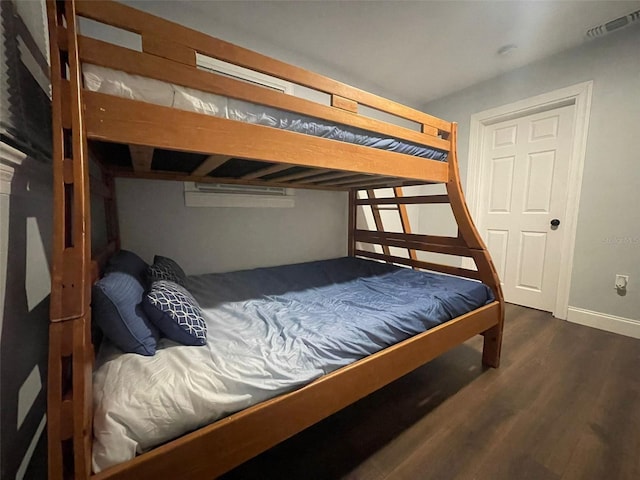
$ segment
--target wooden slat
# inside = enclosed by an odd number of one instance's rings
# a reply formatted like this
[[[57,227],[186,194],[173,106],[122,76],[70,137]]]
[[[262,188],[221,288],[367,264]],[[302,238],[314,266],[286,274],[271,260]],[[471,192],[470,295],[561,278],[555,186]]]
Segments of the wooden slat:
[[[74,180],[73,163],[72,159],[66,158],[63,161],[63,182],[66,184],[73,184]]]
[[[379,209],[375,208],[371,208],[371,212],[374,220],[375,229],[379,232],[384,232],[384,227],[381,215]],[[384,255],[390,255],[390,251],[389,246],[385,244],[381,244]],[[370,189],[366,191],[368,198],[375,198],[375,190]],[[358,237],[358,233],[363,231],[355,231],[354,234],[354,239],[356,242]]]
[[[412,234],[411,230],[409,217],[407,209],[406,204],[400,203],[396,205],[399,213],[403,232],[407,234]],[[395,198],[403,198],[403,191],[401,187],[397,187],[393,189]],[[409,257],[414,260],[417,260],[417,253],[415,249],[410,248],[408,249]],[[375,208],[381,208],[380,205],[376,205]]]
[[[207,175],[225,163],[233,157],[227,155],[223,155],[213,154],[206,158],[191,174],[193,176],[205,176]]]
[[[354,113],[358,113],[358,106],[357,102],[345,98],[337,95],[331,95],[331,105],[338,108]]]
[[[355,255],[397,264],[405,265],[438,272],[479,280],[479,273],[476,271],[467,269],[417,260],[389,255],[380,254],[375,252],[371,252],[360,250],[356,250]]]
[[[449,172],[447,163],[385,151],[263,126],[218,118],[145,103],[93,92],[84,92],[87,115],[87,134],[92,139],[194,152],[225,155],[271,162],[409,178],[430,182],[446,181]],[[299,144],[304,144],[306,149],[300,149]]]
[[[352,172],[342,172],[345,173],[350,173],[350,175],[345,175],[344,179],[343,177],[317,182],[321,185],[329,185],[338,186],[347,184],[367,178],[371,177],[368,175],[360,174],[356,174]]]
[[[71,110],[70,85],[68,80],[61,80],[60,83],[60,96],[62,105],[61,116],[62,124],[62,128],[68,129],[72,129]]]
[[[120,249],[120,235],[117,208],[115,189],[115,182],[112,174],[103,170],[103,183],[110,192],[110,196],[105,199],[104,203],[107,231],[107,238],[109,242],[114,242],[116,251]]]
[[[244,179],[256,179],[265,176],[280,172],[291,168],[293,166],[285,164],[286,165],[274,165],[264,168],[258,170],[254,172],[249,173],[241,177]]]
[[[376,188],[391,187],[403,184],[403,180],[398,178],[390,177],[383,178],[377,177],[373,177],[369,176],[369,179],[356,180],[351,182],[337,184],[344,187],[355,188],[366,188],[364,187]],[[330,183],[327,185],[335,185],[338,183]]]
[[[144,52],[167,59],[180,63],[194,67],[196,66],[196,54],[194,50],[183,45],[170,41],[165,37],[161,37],[151,34],[146,34],[142,36],[142,48]]]
[[[495,302],[456,318],[331,373],[300,389],[256,405],[143,454],[130,461],[106,470],[94,476],[92,480],[122,480],[134,478],[141,480],[155,480],[159,478],[178,477],[182,480],[213,478],[222,474],[241,463],[400,377],[474,336],[489,329],[497,323],[499,303]]]
[[[90,63],[120,70],[217,94],[262,104],[364,129],[448,151],[451,143],[434,136],[363,116],[355,115],[338,108],[327,106],[311,101],[221,75],[187,66],[151,55],[124,48],[87,37],[79,37],[82,59]]]
[[[355,200],[358,205],[384,205],[389,204],[393,205],[400,204],[438,204],[449,203],[449,199],[447,195],[427,195],[423,196],[397,197],[374,198],[360,199]]]
[[[462,239],[458,237],[450,237],[444,236],[409,233],[389,232],[379,232],[372,230],[357,230],[360,232],[365,233],[369,233],[377,235],[389,235],[402,240],[419,242],[422,243],[447,246],[456,247],[466,247],[466,245]]]
[[[343,178],[356,176],[358,175],[351,172],[330,172],[324,174],[316,175],[310,178],[304,179],[298,182],[303,184],[308,183],[312,183],[320,185],[327,182]]]
[[[70,88],[67,81],[62,78],[61,52],[57,47],[59,35],[58,15],[57,10],[62,6],[51,2],[47,2],[47,11],[51,65],[52,111],[52,130],[53,216],[50,316],[53,320],[62,317],[62,294],[63,264],[61,252],[65,249],[65,234],[63,226],[65,222],[66,212],[64,202],[65,170],[64,163],[64,129],[71,126]],[[62,456],[59,443],[59,425],[54,425],[54,434],[50,433],[49,440],[50,475],[55,475],[50,478],[59,478],[62,474]],[[59,368],[52,363],[60,360],[50,356],[50,362],[54,368]],[[52,462],[60,465],[52,469]]]
[[[118,168],[114,168],[111,172],[115,177],[134,178],[141,178],[161,180],[167,180],[187,182],[212,183],[218,183],[242,185],[253,185],[292,188],[300,187],[301,188],[318,190],[345,191],[349,189],[344,188],[324,186],[318,186],[311,184],[303,184],[299,185],[294,182],[281,182],[277,179],[273,180],[262,180],[256,179],[250,180],[233,178],[204,176],[203,177],[180,173],[154,170],[150,172],[134,172],[133,170]]]
[[[82,0],[77,2],[77,9],[82,16],[143,35],[151,34],[161,38],[168,38],[172,41],[193,49],[199,53],[324,92],[341,96],[382,111],[445,131],[450,131],[451,124],[440,119],[411,108],[320,75],[212,37],[202,33],[121,4],[104,2],[98,2]]]
[[[355,246],[355,241],[354,237],[355,231],[357,227],[357,206],[355,202],[358,193],[354,190],[350,190],[348,196],[348,243],[347,247],[348,255],[352,257],[354,256]]]
[[[57,29],[57,36],[56,36],[58,48],[62,51],[68,51],[68,34],[66,28],[61,25],[59,25]]]
[[[345,185],[341,185],[338,187],[360,190],[387,188],[393,188],[397,186],[403,186],[422,185],[425,183],[421,181],[412,181],[401,179],[375,177],[376,181],[364,181]],[[326,185],[320,185],[324,187]]]
[[[384,247],[391,246],[413,250],[425,251],[458,256],[462,256],[471,258],[474,254],[465,246],[458,246],[427,242],[423,241],[423,236],[409,233],[401,233],[378,231],[356,230],[355,235],[356,241],[360,242],[380,245]]]
[[[319,169],[311,169],[304,171],[281,176],[273,180],[281,183],[297,181],[308,177],[312,177],[332,170],[326,169]]]
[[[151,170],[152,162],[155,149],[151,147],[139,145],[129,145],[129,149],[131,157],[133,167],[134,171],[140,171],[147,172]]]
[[[438,128],[435,127],[427,124],[422,124],[421,127],[422,132],[426,134],[431,135],[437,136],[439,132]]]

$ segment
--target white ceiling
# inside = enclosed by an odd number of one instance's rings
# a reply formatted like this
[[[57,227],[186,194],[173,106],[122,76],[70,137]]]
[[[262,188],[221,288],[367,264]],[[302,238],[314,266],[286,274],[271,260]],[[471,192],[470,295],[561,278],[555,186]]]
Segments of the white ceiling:
[[[630,1],[498,1],[494,0],[474,1],[256,1],[236,0],[232,1],[203,1],[189,2],[188,7],[203,18],[209,17],[279,48],[308,58],[318,65],[324,65],[368,86],[373,86],[378,92],[417,106],[492,77],[588,41],[585,35],[587,29],[640,9],[640,0]],[[496,50],[510,43],[518,46],[508,55],[498,55]]]

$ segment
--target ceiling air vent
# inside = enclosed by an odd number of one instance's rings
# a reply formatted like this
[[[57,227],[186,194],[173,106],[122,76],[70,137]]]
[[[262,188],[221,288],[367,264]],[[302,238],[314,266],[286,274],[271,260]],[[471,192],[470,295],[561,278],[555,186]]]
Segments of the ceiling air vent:
[[[586,36],[591,39],[603,36],[611,32],[628,26],[636,22],[640,21],[640,9],[631,13],[613,20],[604,24],[593,27],[587,30]]]

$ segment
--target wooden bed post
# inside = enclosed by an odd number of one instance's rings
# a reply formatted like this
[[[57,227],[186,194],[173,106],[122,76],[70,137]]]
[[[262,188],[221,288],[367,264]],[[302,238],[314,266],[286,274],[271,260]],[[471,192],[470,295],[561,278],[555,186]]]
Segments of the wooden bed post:
[[[75,20],[75,5],[74,1],[58,2],[47,0],[47,6],[51,59],[53,152],[53,187],[54,193],[53,218],[54,222],[50,314],[49,362],[48,385],[48,447],[49,479],[89,478],[91,466],[92,369],[93,353],[90,335],[90,283],[91,265],[89,182],[87,147],[80,93],[81,83]]]
[[[356,202],[357,194],[357,189],[350,189],[348,195],[349,195],[348,208],[348,256],[355,256],[355,232],[357,225],[357,206]]]
[[[119,222],[117,212],[117,205],[115,187],[115,180],[112,174],[105,170],[103,170],[103,181],[108,190],[108,195],[105,199],[105,211],[107,231],[107,239],[109,245],[113,244],[115,252],[121,249],[120,241]]]
[[[458,225],[458,234],[471,250],[482,282],[489,286],[493,291],[495,297],[500,303],[500,321],[497,325],[484,332],[483,364],[493,367],[499,367],[502,339],[502,335],[504,319],[504,300],[498,275],[487,248],[474,224],[466,204],[460,181],[459,169],[457,157],[457,124],[452,122],[450,137],[451,147],[448,160],[449,170],[449,179],[446,185],[451,208]]]

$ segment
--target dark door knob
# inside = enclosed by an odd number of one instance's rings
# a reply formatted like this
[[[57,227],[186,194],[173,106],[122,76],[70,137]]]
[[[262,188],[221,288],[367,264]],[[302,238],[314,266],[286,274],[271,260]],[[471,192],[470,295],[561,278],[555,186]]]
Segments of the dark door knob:
[[[550,226],[556,227],[560,225],[560,220],[558,219],[552,219],[550,223],[552,225]]]

